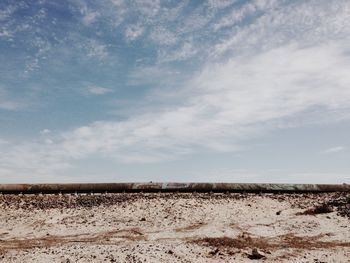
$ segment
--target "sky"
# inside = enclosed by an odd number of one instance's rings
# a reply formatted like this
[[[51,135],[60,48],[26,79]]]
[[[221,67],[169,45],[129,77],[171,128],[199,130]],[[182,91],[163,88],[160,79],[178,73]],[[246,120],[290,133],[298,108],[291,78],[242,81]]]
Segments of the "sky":
[[[0,183],[74,182],[177,181],[301,183],[350,183],[350,1],[346,0],[251,0],[162,1],[152,0],[24,0],[0,0]]]

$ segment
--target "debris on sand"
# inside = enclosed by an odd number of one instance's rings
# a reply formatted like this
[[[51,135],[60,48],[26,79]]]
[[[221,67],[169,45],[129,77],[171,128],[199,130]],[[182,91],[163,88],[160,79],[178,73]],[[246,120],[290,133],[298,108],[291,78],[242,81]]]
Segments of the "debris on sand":
[[[333,208],[329,205],[325,204],[320,204],[322,205],[318,205],[306,210],[303,212],[297,213],[297,215],[313,215],[320,214],[329,213],[333,212]]]
[[[348,217],[350,220],[350,194],[348,193],[338,193],[327,201],[325,201],[317,205],[302,212],[297,213],[297,215],[314,215],[319,214],[330,213],[336,211],[338,215],[339,215],[343,217]]]
[[[264,193],[260,194],[240,193],[183,193],[122,193],[42,195],[0,195],[0,262],[11,262],[15,263],[28,262],[76,262],[172,262],[176,263],[193,262],[315,262],[347,262],[350,257],[350,228],[347,216],[349,217],[350,193],[312,193],[292,194]],[[296,212],[303,212],[312,208],[312,213],[297,217]],[[331,210],[335,212],[321,214]]]
[[[216,237],[210,238],[210,237],[194,240],[193,242],[197,244],[213,247],[219,248],[234,249],[246,249],[244,248],[255,246],[260,247],[264,246],[265,240],[256,239],[249,236],[247,233],[243,232],[242,234],[237,237],[233,238],[227,237]]]
[[[12,208],[29,210],[36,209],[43,209],[41,210],[61,208],[63,209],[70,208],[89,208],[103,206],[107,207],[110,206],[114,206],[120,204],[128,204],[145,200],[149,201],[161,199],[163,200],[184,199],[190,200],[194,198],[198,200],[237,200],[247,198],[252,195],[248,194],[232,193],[226,194],[218,193],[220,194],[197,193],[127,193],[129,194],[121,193],[109,193],[105,194],[44,194],[46,195],[39,194],[17,195],[13,194],[3,195],[0,194],[0,208]]]
[[[254,260],[256,260],[261,259],[266,257],[264,252],[263,252],[256,248],[253,248],[251,254],[248,254],[248,258]]]
[[[337,198],[333,199],[327,203],[329,205],[335,208],[340,216],[347,217],[350,219],[350,194],[346,194],[348,195],[341,195]]]
[[[216,249],[209,252],[209,254],[213,256],[217,254],[219,253],[217,252],[221,251],[217,248]]]
[[[339,247],[350,248],[350,242],[322,241],[324,235],[310,236],[297,236],[292,233],[290,233],[273,237],[264,237],[260,236],[252,237],[248,232],[244,232],[238,236],[233,238],[225,236],[223,237],[210,237],[193,240],[191,242],[199,245],[229,251],[250,249],[251,248],[255,248],[266,253],[271,250],[276,249],[286,248],[297,249],[306,249],[310,250],[317,249],[322,249]]]

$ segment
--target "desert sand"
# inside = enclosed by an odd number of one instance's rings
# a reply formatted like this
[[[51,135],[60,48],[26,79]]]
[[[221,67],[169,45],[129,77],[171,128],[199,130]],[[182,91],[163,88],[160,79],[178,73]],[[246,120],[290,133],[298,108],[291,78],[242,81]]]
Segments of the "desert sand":
[[[345,193],[297,194],[171,193],[105,193],[107,194],[17,195],[0,195],[0,262],[260,262],[350,262],[350,225],[349,215],[350,195]]]

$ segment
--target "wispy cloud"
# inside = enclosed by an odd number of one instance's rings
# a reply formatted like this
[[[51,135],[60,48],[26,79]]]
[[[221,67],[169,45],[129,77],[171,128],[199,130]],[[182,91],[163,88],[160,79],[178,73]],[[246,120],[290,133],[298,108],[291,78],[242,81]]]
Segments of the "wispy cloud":
[[[236,58],[221,64],[209,65],[205,68],[187,84],[187,88],[192,92],[192,96],[186,96],[182,105],[139,114],[124,121],[112,122],[98,122],[69,131],[52,140],[53,144],[34,143],[14,146],[3,162],[19,158],[24,162],[30,160],[31,165],[49,162],[49,166],[53,169],[69,166],[71,160],[82,159],[95,154],[117,159],[122,162],[152,162],[168,160],[199,151],[210,151],[219,152],[234,151],[238,149],[242,141],[275,128],[274,122],[289,116],[293,116],[313,107],[318,106],[327,109],[347,108],[350,100],[350,79],[346,69],[350,67],[349,60],[345,57],[342,46],[329,43],[319,47],[301,48],[289,46],[266,52],[257,56]],[[329,151],[339,151],[340,147]],[[333,92],[336,86],[337,92]]]
[[[4,100],[0,100],[0,109],[7,110],[17,110],[21,108],[22,108],[23,104],[22,106],[20,103],[13,101]]]
[[[101,60],[107,57],[108,55],[107,46],[98,42],[99,41],[93,40],[89,40],[82,46],[86,49],[88,58],[89,57],[95,57]]]
[[[321,153],[326,154],[331,154],[340,152],[345,150],[345,147],[341,146],[337,146],[333,147],[326,149],[322,151],[321,152]]]
[[[0,87],[0,110],[5,110],[14,111],[22,109],[26,107],[26,103],[21,99],[11,98],[6,90]]]
[[[139,24],[135,24],[133,25],[128,25],[126,29],[125,30],[125,35],[126,39],[132,41],[140,37],[144,32],[144,28]]]
[[[51,130],[47,129],[44,129],[40,131],[40,135],[46,135],[51,133]]]
[[[0,145],[3,145],[8,143],[9,142],[0,138]]]
[[[60,32],[51,33],[48,28],[36,26],[48,24],[41,21],[48,15],[37,10],[35,18],[25,18],[14,23],[7,22],[0,26],[0,37],[26,37],[22,42],[31,46],[34,52],[24,57],[29,74],[38,70],[46,55],[60,51],[64,58],[57,57],[53,66],[54,70],[61,70],[66,63],[91,60],[111,66],[119,55],[126,60],[130,57],[137,58],[127,65],[104,72],[105,76],[113,76],[120,72],[115,79],[135,93],[135,86],[152,89],[143,97],[137,99],[148,105],[140,109],[136,109],[122,120],[97,121],[67,129],[63,132],[41,132],[46,135],[36,139],[12,142],[0,148],[0,174],[53,174],[59,170],[71,167],[76,160],[83,160],[93,156],[112,159],[117,162],[144,163],[166,161],[201,152],[233,152],[241,150],[247,140],[288,125],[280,124],[302,116],[316,108],[313,119],[322,122],[326,115],[329,122],[338,120],[337,114],[327,114],[336,111],[345,112],[343,119],[349,118],[350,96],[349,58],[350,28],[350,5],[348,1],[315,1],[301,2],[279,1],[208,1],[202,5],[192,6],[186,2],[164,5],[159,1],[134,1],[128,6],[125,1],[82,2],[74,0],[71,9],[76,16],[78,25],[69,24],[74,30],[68,34]],[[113,92],[107,84],[84,86],[83,94],[102,95]],[[15,100],[10,100],[0,93],[0,109],[16,109]],[[101,83],[90,80],[90,75],[99,71],[92,67],[84,71],[85,83]],[[327,154],[345,150],[342,145],[322,151]],[[14,12],[0,12],[0,19],[7,20]],[[129,50],[134,40],[142,40],[142,48],[138,45]],[[244,172],[242,176],[255,177],[256,173]],[[146,54],[139,61],[139,53]],[[311,124],[307,119],[303,124]]]
[[[178,40],[178,39],[175,33],[161,26],[159,26],[154,29],[150,35],[150,39],[154,42],[159,45],[167,45],[167,46],[175,44]]]
[[[185,42],[182,46],[172,51],[162,51],[158,52],[158,59],[160,63],[175,61],[180,61],[187,60],[192,57],[196,55],[198,51],[193,45],[193,43],[189,41],[190,42]]]
[[[96,20],[100,15],[101,14],[97,11],[94,11],[90,9],[84,1],[78,1],[76,2],[79,7],[79,10],[81,14],[82,23],[86,26],[87,26],[95,22]]]
[[[112,92],[112,90],[110,89],[98,86],[88,86],[87,89],[90,94],[99,95],[104,95],[104,94]]]
[[[348,182],[349,178],[349,174],[336,172],[334,173],[328,173],[320,171],[316,171],[293,173],[286,170],[274,169],[262,170],[255,170],[251,168],[247,169],[222,169],[218,168],[210,170],[207,174],[203,175],[203,172],[194,171],[190,174],[194,181],[218,182],[218,177],[223,182],[230,182],[253,183],[265,183],[269,182],[278,183],[305,183],[314,184],[315,182],[319,183],[328,184],[343,183]]]
[[[232,16],[237,16],[246,9],[249,15],[258,10],[259,14],[251,18],[253,22],[239,26],[230,28],[231,33],[224,39],[217,43],[215,49],[211,51],[213,56],[220,56],[239,52],[242,53],[266,50],[290,43],[298,43],[305,46],[316,45],[326,39],[343,39],[348,35],[350,22],[346,17],[350,7],[345,1],[339,1],[335,2],[327,1],[318,2],[314,1],[299,3],[275,1],[255,1],[252,8],[247,7],[253,4],[247,4],[241,7],[241,11],[232,11]],[[231,21],[228,17],[223,17],[219,22],[215,24],[214,29],[220,28]]]

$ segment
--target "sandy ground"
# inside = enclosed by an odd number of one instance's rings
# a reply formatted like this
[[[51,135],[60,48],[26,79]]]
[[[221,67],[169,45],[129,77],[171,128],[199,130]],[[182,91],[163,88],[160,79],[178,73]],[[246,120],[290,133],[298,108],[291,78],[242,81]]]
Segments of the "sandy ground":
[[[349,194],[228,194],[198,193],[192,194],[170,193],[139,194],[61,195],[28,195],[22,196],[6,195],[0,196],[0,262],[256,262],[350,262],[350,245]]]

